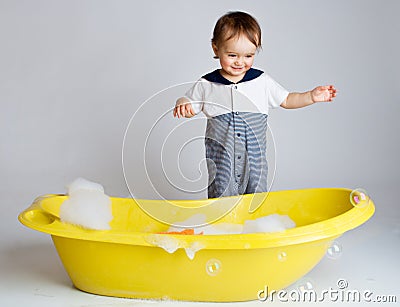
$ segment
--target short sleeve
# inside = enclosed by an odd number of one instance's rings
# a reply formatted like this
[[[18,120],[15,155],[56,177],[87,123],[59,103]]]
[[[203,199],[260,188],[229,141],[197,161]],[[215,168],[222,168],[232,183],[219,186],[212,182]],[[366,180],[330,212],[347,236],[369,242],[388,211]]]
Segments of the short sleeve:
[[[184,97],[186,97],[190,102],[195,113],[196,114],[200,113],[203,109],[203,104],[205,95],[204,92],[204,85],[203,87],[204,80],[201,78],[185,93]]]
[[[268,75],[266,73],[266,88],[268,100],[268,104],[269,108],[276,108],[280,106],[282,104],[289,94],[289,92],[282,86]]]

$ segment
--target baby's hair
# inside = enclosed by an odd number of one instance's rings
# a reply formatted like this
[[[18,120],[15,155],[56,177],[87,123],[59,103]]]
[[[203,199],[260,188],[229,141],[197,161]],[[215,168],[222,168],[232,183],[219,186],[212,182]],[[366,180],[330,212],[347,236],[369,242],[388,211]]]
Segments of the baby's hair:
[[[218,46],[222,43],[226,41],[239,35],[244,34],[257,48],[257,49],[261,48],[261,29],[256,19],[247,13],[238,11],[229,12],[218,19],[218,20],[214,28],[213,34],[212,43]]]

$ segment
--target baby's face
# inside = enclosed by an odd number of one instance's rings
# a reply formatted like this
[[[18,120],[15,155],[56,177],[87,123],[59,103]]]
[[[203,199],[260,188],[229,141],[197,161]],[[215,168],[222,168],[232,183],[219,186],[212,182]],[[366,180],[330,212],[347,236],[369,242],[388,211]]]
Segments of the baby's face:
[[[251,68],[253,64],[256,51],[256,47],[245,35],[240,35],[240,36],[229,39],[231,40],[226,41],[218,46],[213,45],[213,49],[215,54],[220,60],[221,67],[222,69],[221,74],[227,79],[233,82],[237,82],[241,80],[244,76],[247,71]]]

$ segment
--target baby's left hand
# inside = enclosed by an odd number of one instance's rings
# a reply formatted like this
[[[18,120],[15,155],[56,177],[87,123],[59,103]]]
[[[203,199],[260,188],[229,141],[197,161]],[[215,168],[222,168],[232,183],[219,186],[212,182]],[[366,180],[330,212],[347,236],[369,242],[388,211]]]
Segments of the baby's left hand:
[[[313,102],[328,102],[332,101],[335,96],[336,98],[337,91],[333,85],[329,85],[325,86],[319,86],[312,90],[311,93],[311,97]]]

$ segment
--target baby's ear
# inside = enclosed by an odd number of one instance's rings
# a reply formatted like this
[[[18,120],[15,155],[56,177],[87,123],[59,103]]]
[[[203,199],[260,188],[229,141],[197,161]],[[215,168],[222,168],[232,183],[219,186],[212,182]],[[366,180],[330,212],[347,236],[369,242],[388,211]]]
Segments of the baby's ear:
[[[212,48],[215,55],[214,58],[216,59],[220,58],[218,56],[218,48],[214,42],[212,42]]]

